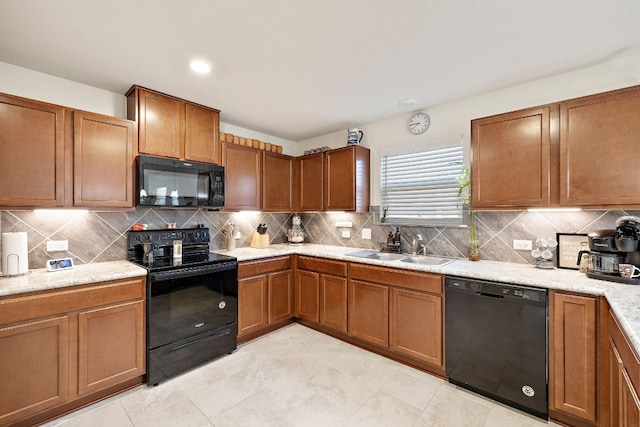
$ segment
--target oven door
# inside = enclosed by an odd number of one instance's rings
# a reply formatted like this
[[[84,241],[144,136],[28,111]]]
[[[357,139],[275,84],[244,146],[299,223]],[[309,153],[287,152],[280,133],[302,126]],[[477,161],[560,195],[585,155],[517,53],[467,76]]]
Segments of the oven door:
[[[149,283],[147,291],[147,332],[148,348],[152,349],[165,345],[198,336],[229,325],[237,323],[238,303],[237,270],[237,261],[209,266],[189,267],[149,274]]]

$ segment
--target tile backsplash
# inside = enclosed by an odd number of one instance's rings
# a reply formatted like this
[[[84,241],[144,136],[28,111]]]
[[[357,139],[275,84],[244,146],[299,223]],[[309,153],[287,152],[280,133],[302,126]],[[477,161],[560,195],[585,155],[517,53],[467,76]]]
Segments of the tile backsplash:
[[[146,223],[151,228],[165,228],[168,223],[176,223],[178,227],[192,227],[202,223],[211,230],[213,249],[226,249],[226,239],[221,231],[230,221],[238,225],[242,237],[236,241],[237,248],[250,246],[252,233],[259,223],[267,223],[271,244],[287,242],[286,231],[291,225],[291,213],[241,213],[211,212],[200,209],[159,209],[139,207],[133,210],[122,212],[90,211],[28,211],[10,210],[0,211],[0,233],[26,231],[28,235],[29,269],[43,268],[47,259],[70,256],[77,264],[127,259],[127,232],[134,223]],[[481,259],[517,263],[533,263],[530,252],[512,249],[513,239],[534,240],[538,237],[555,237],[556,233],[584,233],[594,230],[614,228],[616,219],[624,215],[640,215],[640,211],[604,210],[586,210],[577,212],[481,211],[477,213],[478,237],[481,247]],[[375,213],[301,213],[302,224],[307,234],[306,242],[372,249],[377,249],[394,227],[390,224],[378,223]],[[408,251],[413,237],[419,233],[425,238],[428,254],[465,259],[467,252],[469,229],[462,227],[417,227],[401,226],[403,251]],[[46,240],[69,240],[68,252],[46,252]],[[371,240],[362,238],[362,228],[371,228]],[[338,228],[336,222],[352,222],[352,228]],[[350,238],[342,238],[342,231],[349,231]]]

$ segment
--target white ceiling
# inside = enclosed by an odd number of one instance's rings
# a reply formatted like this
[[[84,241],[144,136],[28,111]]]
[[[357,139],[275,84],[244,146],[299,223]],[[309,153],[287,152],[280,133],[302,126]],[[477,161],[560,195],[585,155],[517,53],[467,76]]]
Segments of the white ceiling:
[[[640,1],[636,0],[283,0],[108,0],[0,0],[0,61],[6,62],[122,94],[134,83],[219,109],[222,121],[294,141],[298,141],[405,113],[398,105],[403,98],[414,98],[419,102],[412,110],[425,109],[458,99],[546,77],[640,52]],[[214,70],[207,76],[193,75],[187,64],[195,56],[211,61]]]

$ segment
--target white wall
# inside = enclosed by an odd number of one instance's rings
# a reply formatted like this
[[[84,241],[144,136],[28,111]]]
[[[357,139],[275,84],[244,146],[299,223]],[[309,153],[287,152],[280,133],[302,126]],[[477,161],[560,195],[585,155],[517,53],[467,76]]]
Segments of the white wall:
[[[126,95],[112,92],[13,65],[8,63],[0,62],[0,92],[64,106],[126,119]],[[296,155],[296,143],[269,135],[221,122],[220,127],[221,131],[282,145],[284,154]]]
[[[474,119],[534,106],[616,89],[640,84],[640,63],[636,57],[598,65],[501,90],[488,93],[423,110],[431,116],[431,124],[426,133],[420,136],[411,135],[407,130],[406,124],[412,112],[407,112],[398,116],[357,126],[365,133],[361,144],[371,149],[371,205],[380,205],[379,163],[380,151],[398,146],[417,144],[427,146],[433,146],[458,143],[463,138],[467,163],[469,158],[470,136],[470,121]],[[302,155],[304,150],[325,146],[333,148],[346,146],[347,134],[346,130],[299,142],[297,155]]]

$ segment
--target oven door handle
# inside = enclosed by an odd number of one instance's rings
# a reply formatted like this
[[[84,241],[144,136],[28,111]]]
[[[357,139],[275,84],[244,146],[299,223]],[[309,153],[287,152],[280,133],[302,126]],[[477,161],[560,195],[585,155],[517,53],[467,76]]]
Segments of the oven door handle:
[[[231,262],[227,263],[217,264],[213,266],[206,266],[186,268],[161,272],[151,273],[149,275],[150,282],[155,282],[174,279],[206,275],[237,269],[237,262]]]

